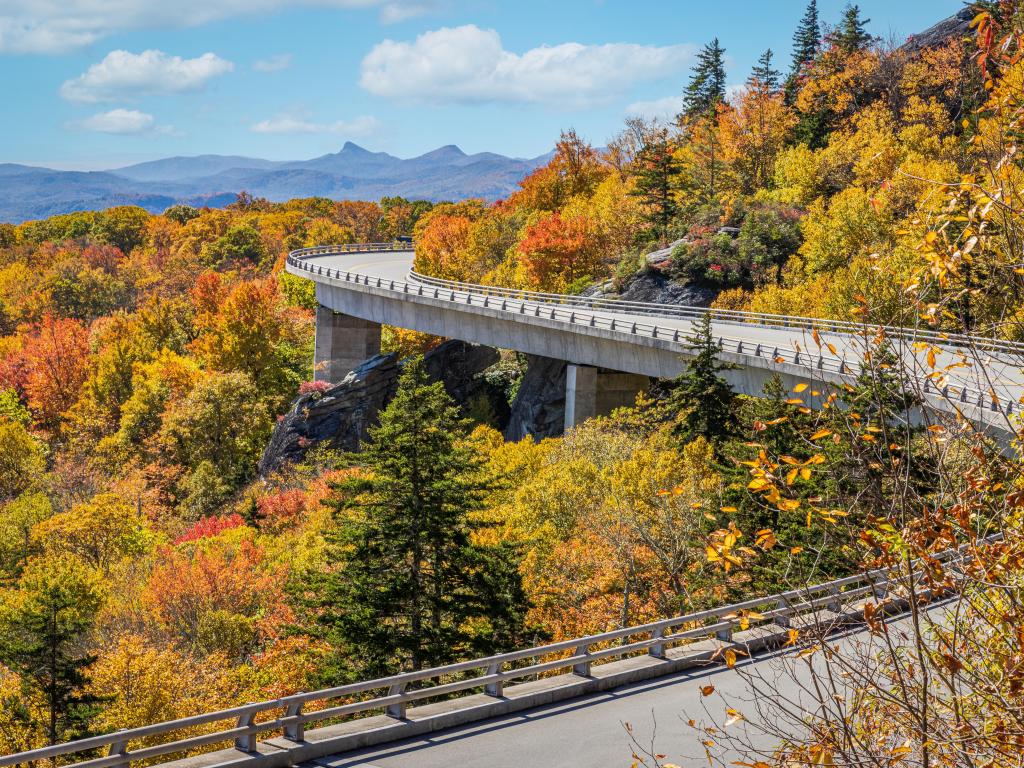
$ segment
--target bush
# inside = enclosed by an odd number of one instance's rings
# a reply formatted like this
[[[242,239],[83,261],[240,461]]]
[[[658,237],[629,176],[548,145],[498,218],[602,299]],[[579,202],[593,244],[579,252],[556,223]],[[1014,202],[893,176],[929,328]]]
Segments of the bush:
[[[798,251],[803,242],[803,238],[800,225],[801,215],[797,209],[771,206],[752,209],[744,218],[737,241],[740,258],[748,266],[753,282],[758,285],[772,284],[780,282],[782,268],[788,259]]]
[[[686,281],[724,287],[732,287],[746,284],[749,279],[749,267],[742,262],[736,242],[730,234],[718,234],[715,227],[701,226],[693,228],[688,236],[689,241],[679,245],[672,252],[672,276]]]

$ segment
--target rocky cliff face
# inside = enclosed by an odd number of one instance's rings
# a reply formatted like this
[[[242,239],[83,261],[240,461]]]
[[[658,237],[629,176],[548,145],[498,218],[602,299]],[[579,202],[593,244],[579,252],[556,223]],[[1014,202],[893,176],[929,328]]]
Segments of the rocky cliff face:
[[[395,354],[375,356],[365,361],[340,383],[322,393],[316,392],[301,395],[278,423],[258,465],[260,475],[265,476],[285,464],[300,461],[310,449],[323,444],[345,451],[356,451],[368,435],[368,429],[376,423],[378,414],[394,396],[401,367]],[[443,382],[447,391],[458,404],[465,405],[477,397],[487,397],[500,422],[507,418],[508,408],[500,392],[494,392],[480,374],[499,360],[499,354],[494,348],[458,341],[448,341],[426,355],[424,362],[427,372],[434,380]]]
[[[518,441],[531,434],[535,440],[561,435],[564,428],[566,376],[566,362],[541,356],[527,355],[527,367],[516,396],[511,407],[511,413],[505,435],[507,440]]]

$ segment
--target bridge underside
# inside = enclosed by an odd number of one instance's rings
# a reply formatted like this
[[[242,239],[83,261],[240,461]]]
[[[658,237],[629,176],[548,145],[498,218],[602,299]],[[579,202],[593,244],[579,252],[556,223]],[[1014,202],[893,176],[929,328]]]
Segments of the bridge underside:
[[[591,417],[609,414],[614,408],[631,405],[637,394],[648,387],[651,378],[672,379],[685,369],[685,356],[669,340],[641,339],[597,328],[584,335],[560,322],[531,317],[517,323],[514,315],[477,306],[460,307],[463,311],[453,313],[451,304],[417,296],[402,300],[356,290],[351,285],[339,286],[317,283],[316,378],[337,383],[361,361],[380,351],[380,328],[383,324],[568,362],[567,375],[565,428],[569,428]],[[807,369],[790,364],[780,363],[762,369],[744,366],[723,373],[736,392],[759,397],[771,375],[779,375],[785,387],[791,388],[802,382],[811,382]],[[740,365],[744,359],[724,352],[723,359]]]

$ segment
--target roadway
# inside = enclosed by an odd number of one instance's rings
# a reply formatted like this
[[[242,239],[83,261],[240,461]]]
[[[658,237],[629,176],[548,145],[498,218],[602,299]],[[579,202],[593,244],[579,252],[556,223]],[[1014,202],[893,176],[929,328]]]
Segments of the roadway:
[[[706,768],[709,764],[700,733],[687,722],[692,719],[700,726],[714,725],[744,743],[769,752],[778,744],[762,728],[799,732],[782,710],[797,703],[809,708],[814,704],[805,687],[810,678],[808,660],[795,658],[796,651],[762,653],[730,670],[719,664],[531,710],[368,749],[322,758],[307,764],[308,768],[619,768],[632,766],[634,745],[626,728],[628,722],[638,745],[683,768]],[[868,632],[860,629],[834,639],[841,655],[847,659],[872,657],[878,647]],[[712,750],[718,765],[730,765],[751,755],[721,744]],[[726,726],[728,706],[742,713],[746,720]],[[890,620],[890,632],[900,632],[910,625],[906,619]],[[712,684],[714,692],[705,698],[701,689]],[[932,616],[938,616],[945,609],[935,608]],[[770,699],[761,693],[770,689]]]

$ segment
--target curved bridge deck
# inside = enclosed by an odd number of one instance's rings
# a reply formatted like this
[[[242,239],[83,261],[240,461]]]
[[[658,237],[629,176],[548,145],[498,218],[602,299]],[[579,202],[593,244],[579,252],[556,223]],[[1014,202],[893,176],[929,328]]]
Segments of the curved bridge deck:
[[[385,324],[566,361],[570,364],[671,379],[683,370],[694,320],[709,309],[648,305],[517,291],[427,278],[412,272],[413,250],[386,245],[309,248],[290,254],[287,267],[291,273],[314,280],[319,304],[341,314],[372,323]],[[800,382],[840,383],[854,378],[878,328],[851,323],[711,310],[722,359],[738,367],[726,374],[739,393],[759,395],[768,377],[777,372],[789,388]],[[886,338],[904,364],[910,384],[937,410],[962,414],[975,423],[1005,434],[1011,433],[1024,393],[1024,344],[890,328]],[[935,357],[935,368],[928,364],[929,348]],[[809,405],[815,405],[813,396],[805,395]]]

